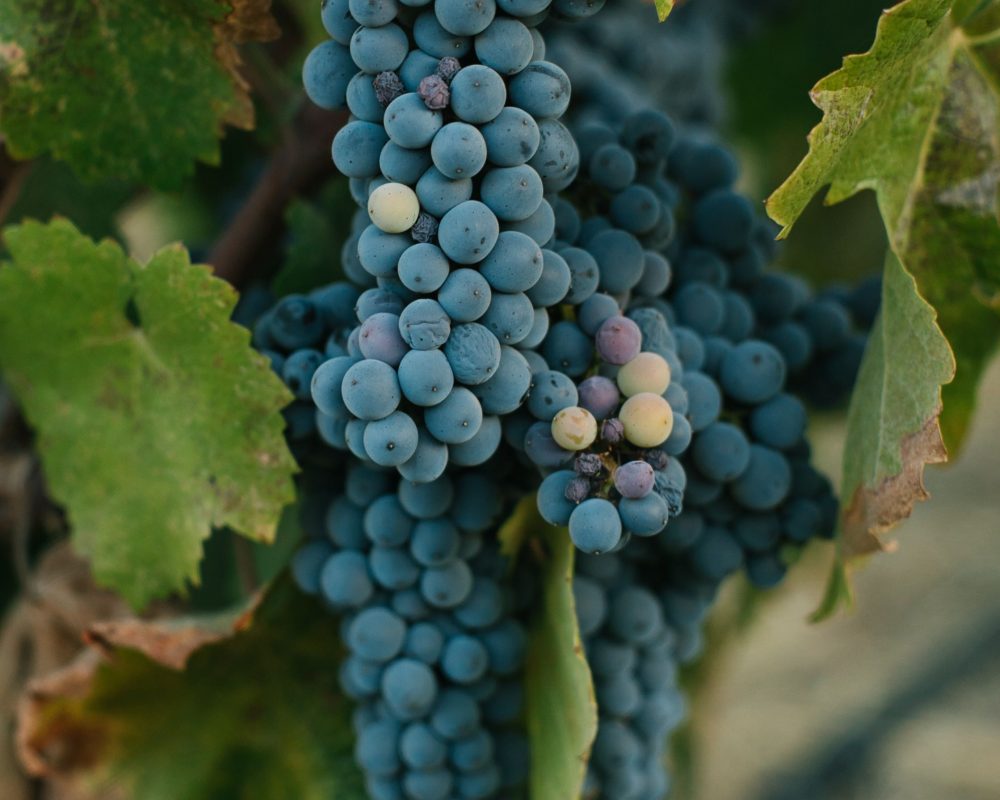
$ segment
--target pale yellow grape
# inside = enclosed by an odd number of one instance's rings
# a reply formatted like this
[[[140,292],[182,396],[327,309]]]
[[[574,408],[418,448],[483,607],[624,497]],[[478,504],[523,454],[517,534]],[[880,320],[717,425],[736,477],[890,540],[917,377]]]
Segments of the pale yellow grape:
[[[386,183],[374,190],[368,198],[368,213],[373,224],[383,231],[389,233],[401,233],[409,230],[417,220],[420,209],[419,201],[413,189],[401,183]]]
[[[597,434],[597,423],[590,411],[580,407],[568,407],[559,411],[553,419],[551,425],[552,436],[559,446],[567,450],[576,451],[584,450],[596,440]]]
[[[625,401],[618,416],[624,427],[625,438],[637,447],[650,448],[659,446],[669,437],[673,426],[673,414],[670,405],[661,395],[648,392],[642,392],[631,397]]]
[[[664,393],[670,384],[671,376],[669,364],[658,354],[650,352],[643,352],[621,367],[617,376],[617,382],[620,390],[627,398],[645,392],[660,395]]]

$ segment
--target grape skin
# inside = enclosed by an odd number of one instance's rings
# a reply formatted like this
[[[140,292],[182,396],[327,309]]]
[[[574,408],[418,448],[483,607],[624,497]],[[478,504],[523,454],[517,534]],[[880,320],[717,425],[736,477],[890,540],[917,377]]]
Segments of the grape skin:
[[[597,424],[593,415],[585,409],[578,406],[571,406],[558,411],[552,419],[552,435],[556,442],[566,450],[577,451],[586,449],[597,439]]]
[[[628,398],[622,406],[619,417],[625,427],[625,436],[633,445],[650,448],[659,446],[668,438],[673,426],[673,414],[669,404],[662,396],[647,392],[643,392]]]
[[[382,230],[388,233],[401,233],[411,229],[419,214],[419,202],[415,193],[410,187],[400,183],[387,183],[374,190],[368,198],[368,212],[372,222]]]
[[[645,392],[662,395],[667,389],[670,384],[670,367],[662,357],[654,353],[645,352],[639,354],[622,366],[616,378],[618,386],[623,394],[628,397]]]

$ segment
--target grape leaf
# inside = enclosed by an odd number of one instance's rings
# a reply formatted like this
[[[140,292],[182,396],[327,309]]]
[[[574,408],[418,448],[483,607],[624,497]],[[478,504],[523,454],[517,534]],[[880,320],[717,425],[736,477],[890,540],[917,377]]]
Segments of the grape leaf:
[[[224,124],[251,129],[255,118],[247,84],[239,73],[238,42],[274,39],[279,31],[269,11],[270,0],[169,0],[152,4],[113,0],[0,0],[0,123],[9,153],[18,158],[31,158],[46,152],[69,163],[81,177],[91,181],[111,177],[141,181],[163,189],[177,188],[193,170],[195,160],[217,163]]]
[[[542,555],[540,570],[542,595],[533,615],[526,659],[526,711],[532,763],[530,786],[532,800],[562,800],[580,797],[587,763],[597,729],[597,709],[591,674],[583,650],[576,614],[572,588],[574,547],[565,529],[552,527],[543,521],[536,511],[531,519],[525,511],[522,518],[535,536],[530,541]],[[510,535],[509,541],[524,540],[523,536]],[[530,496],[531,508],[535,506],[535,498]]]
[[[854,559],[885,548],[878,536],[909,515],[915,503],[928,497],[922,481],[923,464],[946,461],[946,452],[934,410],[941,408],[941,387],[954,375],[954,360],[945,338],[936,324],[933,308],[919,296],[913,279],[890,252],[885,269],[882,309],[871,333],[849,408],[841,490],[843,521],[837,545],[837,566],[828,586],[827,595],[816,616],[819,620],[844,603],[850,603],[850,587],[847,577],[847,565]]]
[[[905,0],[882,15],[873,47],[865,54],[845,58],[843,68],[820,81],[810,95],[825,117],[809,135],[810,152],[767,202],[770,215],[788,232],[813,195],[828,183],[827,203],[836,203],[864,189],[874,189],[893,255],[887,262],[886,279],[898,281],[895,293],[885,295],[884,327],[906,319],[907,331],[881,332],[887,342],[874,344],[857,391],[862,399],[887,369],[886,358],[924,358],[928,353],[894,340],[906,333],[942,360],[931,368],[921,361],[896,361],[891,369],[906,370],[911,381],[887,380],[880,392],[882,429],[872,431],[867,411],[856,410],[850,418],[848,440],[876,447],[878,456],[849,452],[844,471],[863,483],[845,488],[843,529],[851,544],[842,551],[845,559],[874,548],[877,535],[908,514],[914,501],[926,497],[919,483],[924,464],[944,460],[944,446],[958,448],[966,431],[982,369],[1000,340],[1000,257],[1000,205],[1000,3],[995,0]],[[907,293],[894,269],[913,279],[916,287]],[[835,576],[831,583],[843,597],[844,576]],[[867,472],[849,459],[872,459]],[[931,306],[917,314],[921,297]]]
[[[236,293],[202,266],[192,266],[183,247],[164,248],[145,267],[128,258],[114,241],[93,242],[63,219],[44,225],[33,221],[4,231],[13,261],[0,267],[0,366],[38,434],[38,443],[51,495],[67,507],[75,547],[91,560],[97,581],[120,591],[133,606],[182,588],[186,580],[196,582],[203,541],[213,526],[227,525],[254,540],[272,541],[282,507],[293,498],[293,462],[283,438],[280,410],[290,398],[264,357],[249,348],[249,332],[229,321]]]
[[[288,579],[279,579],[257,608],[226,618],[175,620],[167,624],[134,620],[94,626],[87,637],[103,658],[90,651],[66,669],[31,684],[21,705],[19,737],[22,759],[32,773],[89,790],[102,797],[126,795],[151,800],[216,800],[229,797],[258,800],[287,797],[299,800],[362,800],[366,796],[352,756],[353,742],[348,703],[337,691],[338,638],[336,621],[314,601],[297,592]]]
[[[824,111],[824,119],[809,135],[810,151],[790,177],[768,200],[768,212],[788,231],[813,195],[825,184],[831,184],[825,201],[833,204],[867,188],[874,188],[893,251],[916,281],[919,293],[933,306],[958,362],[957,379],[945,392],[942,423],[948,447],[958,446],[966,430],[981,370],[1000,338],[1000,317],[995,310],[1000,294],[1000,230],[997,198],[1000,175],[1000,3],[992,0],[967,17],[969,3],[950,0],[906,0],[883,14],[873,46],[867,54],[846,57],[843,68],[819,82],[812,92],[813,101]]]
[[[654,3],[660,23],[661,22],[665,21],[671,12],[674,4],[673,0],[654,0]]]
[[[941,406],[941,386],[951,380],[956,365],[945,338],[935,323],[933,308],[919,295],[912,277],[904,271],[897,258],[890,252],[884,274],[882,309],[872,331],[849,408],[842,483],[846,514],[841,546],[847,558],[881,549],[871,533],[909,514],[915,499],[923,497],[921,464],[945,461],[946,453],[940,431],[926,410]],[[872,502],[870,495],[877,491],[880,496]]]

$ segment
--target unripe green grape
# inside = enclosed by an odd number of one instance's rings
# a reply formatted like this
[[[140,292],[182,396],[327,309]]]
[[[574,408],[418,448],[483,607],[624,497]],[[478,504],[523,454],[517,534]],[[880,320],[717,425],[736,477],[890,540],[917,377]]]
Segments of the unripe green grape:
[[[373,224],[386,233],[401,233],[410,229],[416,221],[420,211],[420,205],[414,190],[402,183],[386,183],[374,190],[369,197],[368,206],[368,213]]]
[[[621,367],[617,376],[617,382],[620,390],[627,398],[642,393],[663,394],[669,386],[671,378],[670,368],[667,362],[658,354],[651,352],[643,352]]]
[[[618,416],[624,427],[626,439],[637,447],[650,448],[660,446],[669,436],[673,426],[673,414],[670,405],[661,395],[648,392],[642,392],[631,397],[624,403]]]
[[[593,415],[586,409],[576,406],[561,409],[553,419],[551,427],[553,437],[559,446],[569,451],[580,451],[586,449],[597,439],[597,422]]]

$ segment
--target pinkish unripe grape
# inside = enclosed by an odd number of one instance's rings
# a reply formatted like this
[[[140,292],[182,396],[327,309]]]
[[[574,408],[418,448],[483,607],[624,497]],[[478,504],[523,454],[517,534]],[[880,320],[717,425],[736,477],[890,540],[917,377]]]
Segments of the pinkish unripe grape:
[[[606,320],[599,329],[595,337],[596,350],[600,358],[610,364],[623,366],[640,354],[642,342],[642,334],[637,324],[629,318],[622,316],[615,316]]]
[[[579,404],[591,412],[598,419],[605,419],[613,414],[617,409],[621,400],[621,395],[618,388],[612,380],[604,376],[596,375],[583,380],[578,387]]]
[[[614,483],[616,488],[623,497],[631,499],[640,499],[648,494],[653,489],[654,481],[654,471],[651,465],[644,461],[634,460],[621,465],[614,473]]]

